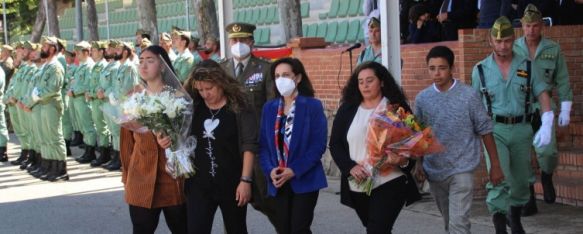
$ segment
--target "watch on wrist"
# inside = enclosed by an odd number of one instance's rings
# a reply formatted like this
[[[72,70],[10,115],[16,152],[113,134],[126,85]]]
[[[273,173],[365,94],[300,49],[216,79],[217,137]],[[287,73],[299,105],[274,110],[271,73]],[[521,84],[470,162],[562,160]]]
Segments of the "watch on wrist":
[[[252,183],[253,181],[251,177],[249,176],[241,176],[240,181],[243,182],[248,183]]]

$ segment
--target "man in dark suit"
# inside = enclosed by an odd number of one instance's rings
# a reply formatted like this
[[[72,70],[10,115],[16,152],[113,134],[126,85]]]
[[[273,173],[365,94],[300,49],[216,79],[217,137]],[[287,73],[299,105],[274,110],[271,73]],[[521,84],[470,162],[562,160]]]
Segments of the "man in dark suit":
[[[516,0],[478,0],[479,19],[478,28],[489,29],[491,28],[495,21],[497,19],[501,16],[505,16],[509,19],[515,19],[517,14],[516,10],[513,8],[517,5],[512,3]]]
[[[559,0],[559,10],[560,14],[557,14],[557,18],[555,24],[562,25],[579,25],[583,24],[583,0]]]
[[[477,0],[431,0],[429,5],[439,22],[442,24],[443,40],[447,41],[456,40],[458,39],[458,29],[475,28],[477,24]]]
[[[254,43],[253,31],[257,28],[255,25],[244,23],[235,22],[226,26],[225,30],[227,31],[229,40],[229,46],[231,50],[232,57],[225,59],[219,63],[225,72],[239,81],[243,86],[251,100],[251,104],[257,117],[258,124],[260,118],[263,106],[266,101],[274,97],[274,88],[273,81],[270,77],[270,63],[254,56],[251,53]],[[275,200],[267,197],[267,183],[257,158],[254,162],[252,205],[255,209],[265,214],[275,227]]]

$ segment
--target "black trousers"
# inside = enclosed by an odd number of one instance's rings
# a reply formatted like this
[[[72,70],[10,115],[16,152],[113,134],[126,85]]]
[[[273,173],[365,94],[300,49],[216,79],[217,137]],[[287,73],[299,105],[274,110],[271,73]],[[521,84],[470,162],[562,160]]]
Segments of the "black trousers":
[[[188,233],[195,234],[210,234],[212,229],[213,222],[217,208],[220,207],[226,231],[226,233],[233,234],[246,234],[247,232],[246,220],[247,206],[238,207],[235,198],[235,193],[227,195],[221,194],[217,194],[212,191],[207,191],[201,190],[194,182],[192,185],[188,185],[187,200]]]
[[[277,222],[276,227],[279,234],[310,234],[312,233],[310,229],[314,215],[314,211],[319,195],[319,191],[299,194],[295,194],[288,182],[283,187],[279,189],[275,199],[277,204],[276,217]]]
[[[172,233],[177,234],[183,234],[187,233],[186,216],[186,209],[185,205],[171,206],[170,207],[154,208],[150,209],[136,206],[129,205],[129,210],[131,219],[133,226],[133,234],[154,234],[159,222],[160,213],[164,212],[164,216],[168,227]]]
[[[358,216],[363,224],[366,228],[368,234],[381,234],[392,233],[392,228],[397,218],[405,203],[406,199],[404,195],[406,188],[406,176],[401,176],[386,183],[372,190],[370,197],[365,193],[351,192],[351,197]]]

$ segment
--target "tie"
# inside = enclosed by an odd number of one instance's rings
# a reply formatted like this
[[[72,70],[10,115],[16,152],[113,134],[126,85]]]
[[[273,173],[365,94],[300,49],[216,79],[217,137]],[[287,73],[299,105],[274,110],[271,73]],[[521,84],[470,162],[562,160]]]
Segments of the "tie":
[[[241,62],[237,64],[236,69],[236,77],[237,77],[242,74],[244,67],[244,66]]]
[[[449,9],[447,8],[449,8],[450,0],[444,0],[440,8],[440,13],[443,13],[448,12]]]

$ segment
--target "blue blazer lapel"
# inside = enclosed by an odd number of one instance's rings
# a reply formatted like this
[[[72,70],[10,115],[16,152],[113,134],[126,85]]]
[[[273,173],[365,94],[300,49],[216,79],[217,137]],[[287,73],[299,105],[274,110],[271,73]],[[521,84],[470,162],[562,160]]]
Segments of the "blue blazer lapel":
[[[294,159],[296,155],[296,151],[300,149],[297,146],[304,136],[303,131],[306,126],[306,121],[309,121],[309,116],[306,116],[307,111],[306,98],[301,96],[297,96],[295,103],[295,110],[293,124],[292,136],[290,146],[290,160]]]

